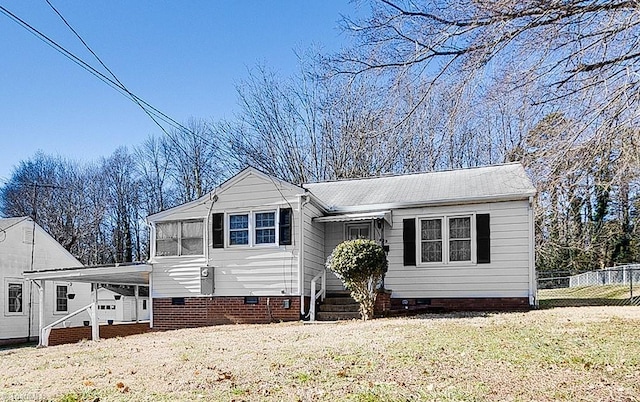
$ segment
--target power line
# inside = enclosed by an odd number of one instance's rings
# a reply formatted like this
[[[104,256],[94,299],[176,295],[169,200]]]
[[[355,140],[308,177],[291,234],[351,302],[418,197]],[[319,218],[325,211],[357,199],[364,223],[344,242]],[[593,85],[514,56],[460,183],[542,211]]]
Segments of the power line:
[[[59,17],[63,22],[100,64],[113,78],[117,84],[148,116],[187,157],[191,157],[188,153],[181,145],[156,119],[146,108],[149,107],[156,112],[167,118],[181,129],[188,133],[192,133],[181,124],[147,103],[144,102],[147,107],[144,106],[140,99],[129,90],[118,78],[113,71],[109,68],[80,35],[70,24],[64,17],[53,5],[49,0],[45,0],[50,7]]]
[[[106,70],[112,75],[113,79],[99,71],[89,64],[25,21],[4,7],[0,5],[0,11],[5,15],[49,46],[102,81],[109,86],[138,105],[152,120],[174,143],[187,157],[192,158],[182,147],[176,139],[157,121],[160,120],[174,128],[185,133],[195,135],[209,145],[213,145],[209,140],[200,136],[130,91],[126,88],[114,74],[88,45],[55,7],[47,0],[47,2],[50,6],[76,36]]]

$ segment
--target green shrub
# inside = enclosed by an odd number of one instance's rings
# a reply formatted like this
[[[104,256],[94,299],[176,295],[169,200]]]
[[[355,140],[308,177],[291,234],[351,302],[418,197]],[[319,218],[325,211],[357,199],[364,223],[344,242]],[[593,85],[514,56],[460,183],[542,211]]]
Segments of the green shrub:
[[[326,266],[340,278],[345,286],[350,292],[352,297],[360,304],[360,312],[364,321],[373,317],[377,289],[388,267],[388,263],[383,248],[374,241],[363,239],[344,241],[337,246],[327,260]]]

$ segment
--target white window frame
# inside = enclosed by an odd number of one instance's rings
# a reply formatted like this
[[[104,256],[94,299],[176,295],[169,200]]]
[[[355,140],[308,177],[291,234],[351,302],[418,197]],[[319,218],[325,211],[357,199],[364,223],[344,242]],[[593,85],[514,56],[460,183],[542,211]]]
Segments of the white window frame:
[[[250,247],[252,238],[252,213],[248,211],[241,211],[239,212],[234,212],[225,214],[225,242],[227,247],[235,248],[238,247]],[[247,228],[239,229],[232,229],[230,224],[231,216],[241,216],[246,214],[247,218]],[[244,231],[247,230],[247,244],[231,244],[231,231]]]
[[[61,283],[57,282],[59,283],[54,282],[53,291],[53,314],[56,315],[65,315],[68,313],[69,309],[69,302],[68,298],[69,290],[69,285],[67,282]],[[59,286],[62,286],[66,287],[67,291],[67,310],[58,310],[57,307],[58,296],[57,291]]]
[[[155,223],[153,251],[154,251],[154,258],[165,258],[188,257],[195,257],[204,256],[206,244],[206,237],[205,239],[206,231],[206,225],[204,219],[185,219],[181,220],[161,221]],[[182,255],[182,224],[186,222],[186,223],[193,222],[198,222],[202,223],[202,254],[194,254]],[[177,255],[158,255],[157,242],[157,226],[163,224],[169,224],[172,223],[176,223],[178,226],[178,239],[177,237],[178,246]]]
[[[416,237],[416,253],[418,266],[450,265],[453,266],[469,266],[477,264],[477,255],[476,251],[477,247],[476,224],[475,213],[467,213],[463,214],[435,215],[418,216],[417,220]],[[450,245],[449,220],[453,218],[470,218],[471,254],[471,259],[464,261],[450,261]],[[422,262],[422,252],[421,223],[424,220],[431,220],[434,219],[442,219],[442,261],[430,262]]]
[[[225,248],[243,248],[266,247],[268,248],[279,247],[280,212],[281,208],[279,207],[275,209],[242,210],[226,212],[224,220],[224,226]],[[256,214],[262,213],[273,213],[275,225],[274,227],[264,227],[267,228],[273,228],[275,231],[275,243],[256,243],[256,218]],[[230,227],[230,217],[238,215],[248,215],[248,231],[249,235],[248,244],[231,244],[231,238],[230,234],[232,230]]]
[[[344,239],[346,240],[350,240],[350,233],[349,233],[351,228],[362,228],[367,227],[369,231],[369,234],[368,239],[372,239],[373,232],[372,223],[370,222],[348,222],[350,223],[345,223],[345,228]]]
[[[5,305],[4,312],[4,316],[22,316],[26,315],[25,301],[26,299],[26,284],[24,279],[18,278],[5,278],[4,285],[4,291],[5,289],[3,304]],[[9,284],[20,284],[22,288],[22,311],[18,312],[9,312]]]
[[[419,265],[441,265],[446,263],[447,257],[447,248],[445,244],[447,241],[445,236],[446,234],[445,222],[447,218],[443,216],[427,216],[418,218],[418,224],[416,229],[417,245],[417,254],[419,261]],[[441,236],[440,241],[442,244],[441,252],[442,256],[442,261],[422,261],[422,246],[423,240],[421,235],[422,231],[422,221],[426,220],[441,220]]]
[[[253,229],[252,233],[253,237],[253,241],[255,245],[260,247],[267,246],[274,246],[279,244],[279,209],[274,210],[260,211],[253,211],[251,215],[253,219]],[[257,229],[274,229],[274,243],[257,243]],[[256,214],[268,214],[273,212],[274,216],[274,226],[266,226],[258,228]],[[251,241],[251,235],[250,237],[250,243]]]

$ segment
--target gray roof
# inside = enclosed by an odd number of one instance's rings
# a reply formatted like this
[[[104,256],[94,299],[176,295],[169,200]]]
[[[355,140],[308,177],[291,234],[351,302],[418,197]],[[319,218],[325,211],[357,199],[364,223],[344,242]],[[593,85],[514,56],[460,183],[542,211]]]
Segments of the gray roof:
[[[536,190],[521,164],[517,163],[435,172],[388,176],[371,178],[312,183],[303,185],[331,212],[339,212],[373,210],[384,208],[396,208],[425,205],[438,205],[523,199],[535,195]]]

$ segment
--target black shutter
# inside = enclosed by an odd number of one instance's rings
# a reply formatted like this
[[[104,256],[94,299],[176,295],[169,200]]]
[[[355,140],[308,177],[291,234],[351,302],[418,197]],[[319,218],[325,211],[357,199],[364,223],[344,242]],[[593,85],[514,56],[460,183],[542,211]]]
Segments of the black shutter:
[[[285,208],[280,210],[279,223],[279,245],[292,245],[292,208]]]
[[[213,245],[212,243],[213,248],[224,248],[224,213],[213,213],[212,218],[213,226],[212,224],[213,234]]]
[[[415,219],[403,219],[403,266],[416,266],[416,234]]]
[[[490,263],[490,218],[489,214],[476,214],[477,258],[477,263],[481,264],[484,263]]]

